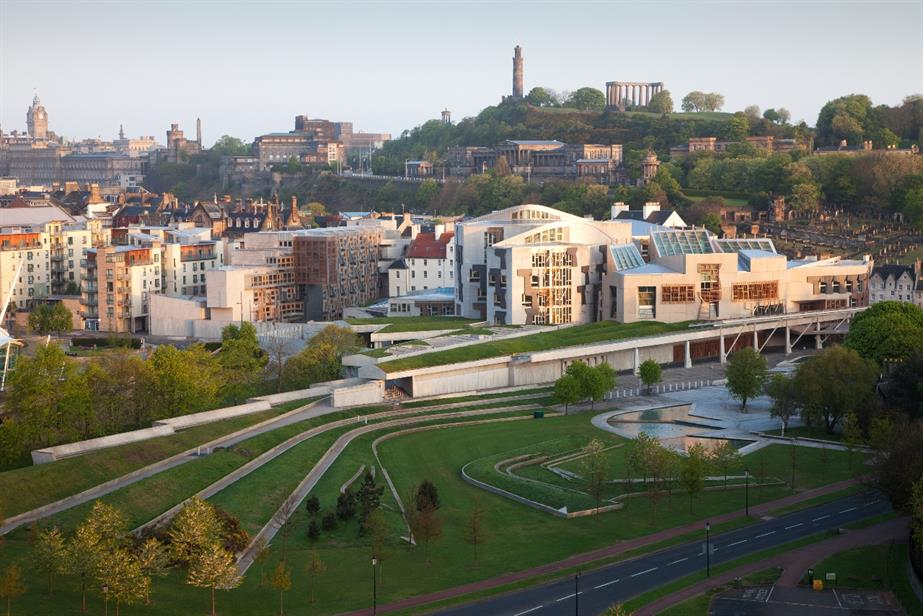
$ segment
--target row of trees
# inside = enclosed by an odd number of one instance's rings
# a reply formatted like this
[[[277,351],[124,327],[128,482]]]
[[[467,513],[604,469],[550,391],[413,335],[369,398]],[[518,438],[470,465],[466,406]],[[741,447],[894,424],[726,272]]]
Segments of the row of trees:
[[[221,346],[212,353],[199,343],[182,350],[171,345],[160,345],[145,358],[124,348],[115,349],[84,362],[68,357],[60,346],[54,343],[38,347],[33,356],[21,356],[9,378],[6,413],[0,427],[0,466],[24,463],[30,450],[146,426],[152,421],[240,403],[261,392],[301,389],[315,382],[339,378],[342,354],[358,347],[358,340],[350,330],[331,326],[322,331],[300,352],[290,357],[289,343],[283,339],[270,341],[262,350],[252,324],[228,325],[223,331]]]
[[[566,414],[570,405],[589,400],[592,407],[616,386],[616,375],[614,369],[606,362],[591,367],[581,361],[575,361],[566,368],[565,372],[555,383],[553,396],[556,402],[565,405]]]
[[[536,107],[549,108],[570,108],[579,110],[602,111],[606,105],[605,95],[598,89],[590,87],[583,87],[571,92],[557,92],[553,89],[541,87],[533,87],[525,97],[526,102]]]

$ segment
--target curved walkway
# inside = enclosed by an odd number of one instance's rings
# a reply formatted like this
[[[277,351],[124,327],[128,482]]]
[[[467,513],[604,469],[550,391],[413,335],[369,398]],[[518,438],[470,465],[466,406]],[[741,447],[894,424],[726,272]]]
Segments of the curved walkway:
[[[647,605],[635,612],[636,616],[652,616],[660,613],[671,606],[701,594],[715,587],[732,581],[739,576],[745,576],[772,567],[783,567],[783,573],[776,585],[782,587],[794,587],[809,568],[827,557],[842,551],[865,545],[876,545],[906,538],[908,533],[908,519],[899,517],[861,530],[850,531],[845,534],[784,553],[773,556],[712,576],[709,580],[698,583],[663,597]]]
[[[569,557],[559,561],[504,575],[409,598],[378,606],[378,612],[383,613],[409,609],[502,587],[534,578],[553,574],[608,558],[619,556],[625,552],[642,548],[694,532],[700,532],[706,520],[704,519],[645,536],[620,542],[601,548]],[[750,507],[751,517],[760,518],[777,509],[799,504],[803,501],[842,490],[858,484],[857,480],[850,479]],[[742,509],[707,518],[714,525],[744,517],[746,511]],[[368,613],[366,609],[350,612],[350,616],[362,616]]]
[[[137,482],[196,459],[200,450],[209,451],[216,448],[226,448],[248,439],[272,430],[341,410],[331,407],[325,398],[307,404],[291,411],[205,443],[146,466],[59,500],[5,519],[0,527],[0,536],[5,535],[20,526],[34,522],[106,495]]]
[[[259,532],[252,538],[250,543],[238,558],[238,568],[241,574],[245,573],[253,561],[253,548],[258,544],[267,546],[294,512],[298,505],[317,484],[323,476],[349,444],[358,437],[378,430],[437,420],[453,419],[508,412],[502,408],[494,408],[466,411],[459,411],[441,414],[431,414],[387,421],[360,427],[340,436],[315,465]],[[461,426],[470,425],[471,421],[444,425],[439,427]],[[504,418],[504,420],[521,419],[518,417]],[[516,409],[528,410],[528,405]]]

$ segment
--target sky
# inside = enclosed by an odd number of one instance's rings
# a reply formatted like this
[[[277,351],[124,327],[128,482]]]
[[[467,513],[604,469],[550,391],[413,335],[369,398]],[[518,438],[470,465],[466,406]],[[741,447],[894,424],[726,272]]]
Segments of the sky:
[[[82,1],[0,0],[0,126],[6,132],[25,129],[25,112],[37,92],[48,113],[51,130],[68,138],[115,138],[121,123],[129,136],[153,135],[162,143],[171,122],[194,136],[196,118],[201,116],[207,145],[225,133],[248,140],[261,133],[293,130],[295,114],[354,123],[354,130],[400,133],[450,110],[455,120],[472,115],[510,93],[513,46],[523,46],[525,91],[538,85],[564,91],[590,85],[604,91],[606,81],[663,81],[677,105],[691,89],[724,94],[727,112],[753,105],[789,108],[794,119],[814,124],[820,107],[829,99],[856,92],[868,94],[875,104],[897,105],[908,94],[923,93],[923,0],[765,2],[761,1],[472,1],[360,2],[161,0]]]

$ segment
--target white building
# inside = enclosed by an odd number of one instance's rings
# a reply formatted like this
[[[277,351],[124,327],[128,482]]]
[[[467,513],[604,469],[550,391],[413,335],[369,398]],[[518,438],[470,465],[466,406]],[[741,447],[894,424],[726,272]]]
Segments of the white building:
[[[393,261],[388,269],[388,296],[392,298],[406,295],[419,291],[424,291],[446,287],[455,287],[455,255],[454,232],[448,231],[440,234],[433,232],[419,232],[411,242],[404,256]]]
[[[869,287],[870,293],[869,300],[871,304],[883,301],[902,301],[912,303],[923,308],[923,262],[918,260],[912,265],[885,264],[874,267],[870,279]]]

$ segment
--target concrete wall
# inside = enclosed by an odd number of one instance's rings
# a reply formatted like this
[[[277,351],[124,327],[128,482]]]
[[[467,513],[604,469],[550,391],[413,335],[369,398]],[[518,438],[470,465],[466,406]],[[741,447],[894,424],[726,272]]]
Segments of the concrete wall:
[[[333,390],[332,397],[332,406],[336,408],[351,406],[380,403],[384,398],[384,381],[380,380],[375,380],[361,384],[337,388]]]
[[[271,408],[270,402],[258,401],[235,406],[197,413],[159,420],[154,422],[154,426],[172,426],[174,430],[180,430],[203,424],[255,413],[266,411]]]
[[[32,451],[31,453],[33,464],[41,464],[79,455],[103,449],[169,435],[174,433],[174,426],[164,425],[86,440]]]

